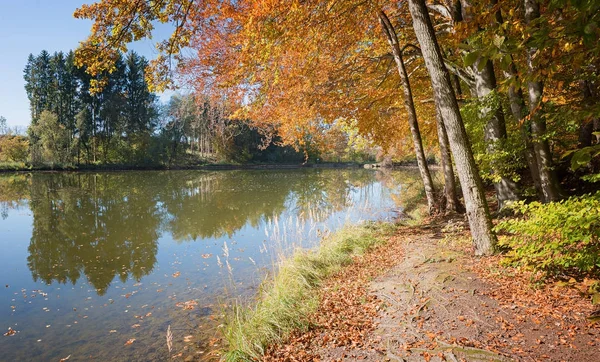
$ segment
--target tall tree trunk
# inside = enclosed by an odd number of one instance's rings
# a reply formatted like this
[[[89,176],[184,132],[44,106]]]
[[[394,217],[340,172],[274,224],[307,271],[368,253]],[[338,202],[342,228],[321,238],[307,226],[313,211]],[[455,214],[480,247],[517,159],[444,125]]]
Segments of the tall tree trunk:
[[[532,142],[530,132],[530,127],[529,123],[525,121],[521,124],[522,120],[526,117],[526,107],[523,92],[520,86],[515,86],[514,84],[509,86],[508,91],[508,95],[511,111],[516,121],[520,123],[519,125],[521,137],[525,145],[524,154],[536,191],[540,200],[544,200],[544,195],[542,190],[539,169]],[[519,85],[518,78],[518,74],[516,66],[512,61],[510,67],[510,72],[505,73],[506,78],[515,78],[515,83]]]
[[[460,81],[460,77],[458,75],[454,74],[452,76],[454,84],[453,83],[454,87],[456,96],[461,97],[462,95],[462,89]]]
[[[476,255],[493,254],[497,242],[496,237],[492,230],[492,225],[482,185],[469,143],[452,86],[450,76],[444,64],[442,56],[424,0],[409,0],[409,7],[413,22],[413,26],[422,51],[426,66],[430,75],[434,92],[436,104],[439,108],[450,142],[450,146],[457,166],[457,170],[463,193],[467,215],[472,235]]]
[[[520,129],[521,138],[525,145],[524,154],[536,191],[540,200],[544,200],[539,173],[539,169],[531,139],[529,122],[524,122],[526,115],[525,111],[526,107],[523,92],[521,87],[517,67],[511,55],[511,60],[508,71],[504,71],[504,76],[512,81],[508,89],[508,95],[511,112]],[[501,26],[504,22],[503,17],[499,8],[496,13],[496,22]],[[499,2],[496,0],[492,0],[492,5],[495,5]]]
[[[96,151],[97,145],[96,134],[97,136],[96,127],[96,121],[95,108],[96,107],[92,106],[92,148],[93,154],[92,156],[94,164],[96,163]]]
[[[562,198],[562,192],[556,174],[553,169],[553,162],[548,140],[544,138],[546,131],[546,123],[539,113],[543,91],[543,81],[533,79],[528,82],[529,106],[529,115],[531,122],[531,131],[533,139],[533,146],[539,170],[541,187],[544,195],[544,202],[549,202],[556,201]],[[524,0],[525,14],[525,20],[528,25],[536,19],[540,17],[539,6],[537,0]],[[538,49],[530,47],[527,52],[527,62],[530,73],[535,74],[537,70],[533,62],[533,58]]]
[[[427,163],[424,151],[415,108],[408,74],[402,57],[402,53],[395,30],[386,14],[381,9],[379,12],[379,20],[385,35],[392,49],[393,56],[397,66],[403,88],[404,104],[405,109],[408,115],[408,121],[411,132],[417,163],[424,186],[426,196],[428,204],[428,209],[430,214],[434,214],[436,207],[434,186]]]
[[[484,136],[487,152],[492,156],[500,151],[507,137],[504,113],[501,106],[494,108],[487,105],[482,105],[480,111],[481,117],[487,120],[484,130]],[[479,99],[484,102],[489,101],[490,94],[496,89],[496,79],[493,64],[490,60],[485,60],[479,59],[472,67],[472,71],[474,75],[476,93]],[[499,174],[499,181],[494,183],[499,209],[501,209],[505,206],[506,202],[519,200],[516,183],[508,177]],[[492,172],[498,173],[498,166],[492,163]],[[485,65],[481,66],[481,61],[486,61]]]
[[[441,157],[441,162],[444,175],[445,187],[444,185],[445,208],[445,212],[447,213],[457,212],[459,203],[456,191],[456,187],[455,176],[452,163],[450,147],[448,137],[441,114],[437,106],[436,107],[436,115],[437,131]]]

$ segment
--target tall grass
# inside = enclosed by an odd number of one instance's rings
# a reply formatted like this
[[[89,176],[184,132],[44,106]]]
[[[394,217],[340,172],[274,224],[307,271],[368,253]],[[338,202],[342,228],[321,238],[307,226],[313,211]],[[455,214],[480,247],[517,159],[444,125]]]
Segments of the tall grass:
[[[238,302],[226,321],[224,331],[227,347],[224,357],[225,361],[243,361],[260,359],[270,344],[282,342],[295,329],[303,330],[310,326],[309,315],[317,309],[319,298],[316,288],[328,277],[346,265],[350,264],[354,256],[362,254],[370,248],[385,243],[385,236],[392,234],[395,229],[394,225],[389,223],[366,223],[362,225],[347,227],[327,237],[316,250],[298,250],[290,257],[281,262],[278,272],[269,280],[263,282],[254,305],[250,307],[243,306]]]

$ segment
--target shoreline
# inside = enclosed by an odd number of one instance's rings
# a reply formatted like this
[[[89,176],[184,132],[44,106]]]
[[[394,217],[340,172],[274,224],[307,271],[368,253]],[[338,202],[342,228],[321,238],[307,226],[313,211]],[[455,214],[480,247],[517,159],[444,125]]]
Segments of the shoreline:
[[[59,167],[55,168],[43,166],[39,167],[12,169],[0,168],[0,174],[19,173],[51,173],[74,172],[117,172],[140,171],[168,171],[191,170],[202,170],[206,171],[221,170],[277,170],[309,168],[338,169],[355,169],[360,168],[377,170],[386,169],[409,168],[415,168],[418,166],[413,162],[405,162],[395,163],[390,167],[383,167],[376,163],[331,162],[324,163],[284,164],[211,164],[188,166],[175,166],[171,167],[161,166],[142,166],[120,165],[85,166],[73,167]],[[431,169],[438,169],[439,165],[434,163],[427,165]]]
[[[104,171],[109,172],[132,171],[159,171],[182,170],[236,170],[289,169],[312,168],[363,168],[365,164],[357,163],[320,163],[316,164],[243,164],[239,165],[235,164],[212,164],[188,166],[174,166],[170,167],[164,166],[142,166],[120,165],[85,166],[73,167],[38,167],[14,169],[0,169],[0,174],[5,173],[18,173],[45,172],[49,173],[66,172],[89,172]]]

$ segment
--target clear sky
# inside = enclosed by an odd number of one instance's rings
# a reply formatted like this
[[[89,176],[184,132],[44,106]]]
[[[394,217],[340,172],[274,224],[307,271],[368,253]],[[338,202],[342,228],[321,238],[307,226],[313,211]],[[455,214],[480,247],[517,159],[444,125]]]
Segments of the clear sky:
[[[89,3],[94,1],[72,0],[0,0],[0,115],[5,117],[9,126],[28,126],[30,121],[29,104],[24,88],[23,72],[29,53],[37,54],[44,49],[51,53],[58,51],[66,52],[77,47],[79,42],[88,36],[91,25],[91,21],[75,19],[72,15],[75,9],[84,3]],[[154,58],[156,53],[154,49],[153,41],[145,40],[135,44],[130,48],[150,59]],[[168,33],[168,28],[162,26],[154,36],[154,40],[164,38]]]

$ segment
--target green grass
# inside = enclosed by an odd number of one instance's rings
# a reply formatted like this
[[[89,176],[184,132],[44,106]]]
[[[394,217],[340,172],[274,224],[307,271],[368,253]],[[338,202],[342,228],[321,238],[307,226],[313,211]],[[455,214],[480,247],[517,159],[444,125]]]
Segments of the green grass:
[[[238,303],[226,320],[224,331],[227,347],[224,357],[225,361],[237,361],[260,360],[269,345],[283,342],[292,331],[298,329],[303,330],[311,326],[309,315],[317,310],[319,299],[317,288],[325,279],[352,262],[353,256],[359,255],[373,247],[385,243],[385,236],[391,235],[396,229],[394,225],[389,223],[369,223],[346,228],[324,239],[318,249],[297,251],[293,256],[283,261],[273,279],[263,283],[259,292],[256,303],[251,307],[243,307]]]

